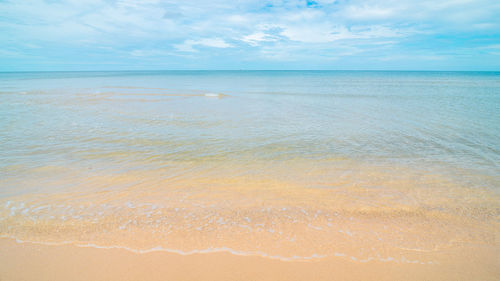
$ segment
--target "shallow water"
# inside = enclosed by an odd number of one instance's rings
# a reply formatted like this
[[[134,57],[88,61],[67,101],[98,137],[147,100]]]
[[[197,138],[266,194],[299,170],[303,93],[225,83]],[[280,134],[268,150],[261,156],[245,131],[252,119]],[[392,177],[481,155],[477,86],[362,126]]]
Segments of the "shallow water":
[[[497,249],[500,212],[500,73],[481,72],[204,71],[179,71],[175,72],[88,72],[0,73],[0,235],[27,241],[118,247],[140,252],[163,250],[184,253],[223,251],[290,260],[307,260],[337,255],[355,261],[378,261],[418,263],[434,263],[436,252],[473,245],[487,245]]]

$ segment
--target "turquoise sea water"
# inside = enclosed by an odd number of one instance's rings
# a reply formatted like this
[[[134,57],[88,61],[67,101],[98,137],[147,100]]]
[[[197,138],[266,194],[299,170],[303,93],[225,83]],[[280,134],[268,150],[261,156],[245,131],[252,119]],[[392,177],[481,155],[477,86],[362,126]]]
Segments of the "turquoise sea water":
[[[412,255],[467,243],[478,245],[482,243],[498,248],[494,232],[498,230],[500,174],[500,72],[266,71],[131,71],[127,72],[64,72],[0,73],[0,235],[39,242],[70,242],[144,250],[161,248],[188,253],[222,248],[234,252],[289,258],[300,257],[346,256],[352,259],[408,260]],[[433,261],[427,257],[414,255],[415,261]]]
[[[490,176],[481,184],[494,188],[500,169],[500,72],[399,72],[325,71],[161,71],[155,72],[70,72],[0,73],[0,164],[3,169],[10,166],[22,171],[50,164],[65,165],[75,163],[86,165],[89,157],[95,161],[102,156],[105,166],[118,165],[122,161],[158,165],[167,160],[195,160],[222,159],[242,161],[303,158],[307,159],[344,158],[376,164],[387,162],[455,172],[459,175],[468,174]],[[11,174],[3,170],[3,177]]]

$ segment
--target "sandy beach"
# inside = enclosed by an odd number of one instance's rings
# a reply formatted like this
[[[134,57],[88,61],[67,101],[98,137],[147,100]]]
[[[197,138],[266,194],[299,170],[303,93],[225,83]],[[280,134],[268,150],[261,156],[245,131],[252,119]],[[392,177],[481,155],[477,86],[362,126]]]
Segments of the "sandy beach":
[[[426,281],[499,280],[500,227],[499,124],[495,118],[498,84],[497,74],[413,72],[317,72],[301,71],[209,72],[135,72],[19,74],[0,75],[5,84],[0,110],[0,192],[0,281],[119,280],[284,280],[421,280]]]
[[[0,281],[500,281],[500,0],[265,0],[84,0],[0,0]]]
[[[96,281],[113,280],[196,280],[200,281],[209,280],[217,281],[256,280],[282,281],[307,280],[463,280],[498,280],[500,271],[496,264],[497,254],[495,250],[487,247],[466,249],[456,252],[442,252],[439,263],[433,264],[403,264],[375,261],[363,263],[350,261],[340,257],[308,262],[289,262],[251,256],[239,256],[228,253],[194,254],[188,255],[160,252],[138,254],[122,249],[101,249],[68,245],[57,246],[28,243],[18,243],[11,239],[0,239],[0,280],[18,281],[23,280],[53,281],[74,280],[92,280]],[[477,260],[471,262],[472,256]]]

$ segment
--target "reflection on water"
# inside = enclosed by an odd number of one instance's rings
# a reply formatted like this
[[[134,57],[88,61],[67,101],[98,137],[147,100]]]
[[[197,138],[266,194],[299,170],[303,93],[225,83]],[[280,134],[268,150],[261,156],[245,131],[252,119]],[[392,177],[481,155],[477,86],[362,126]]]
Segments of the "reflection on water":
[[[497,250],[500,208],[499,186],[500,140],[500,75],[495,73],[356,72],[106,72],[102,73],[2,73],[0,80],[0,235],[31,241],[117,247],[138,251],[165,250],[184,253],[223,251],[285,259],[309,260],[330,256],[344,257],[353,261],[384,261],[422,263],[436,262],[436,253],[465,246],[484,244]]]

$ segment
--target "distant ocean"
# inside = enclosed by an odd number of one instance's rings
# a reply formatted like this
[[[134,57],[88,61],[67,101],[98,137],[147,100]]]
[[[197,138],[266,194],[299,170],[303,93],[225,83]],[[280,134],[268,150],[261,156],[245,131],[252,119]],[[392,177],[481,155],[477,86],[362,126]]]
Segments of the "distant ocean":
[[[139,252],[161,250],[188,253],[221,251],[289,260],[308,260],[331,256],[345,257],[357,261],[375,260],[393,262],[434,263],[439,257],[423,253],[484,243],[498,250],[500,207],[500,72],[312,71],[128,71],[123,72],[34,72],[0,73],[0,235],[27,241],[120,247]]]

